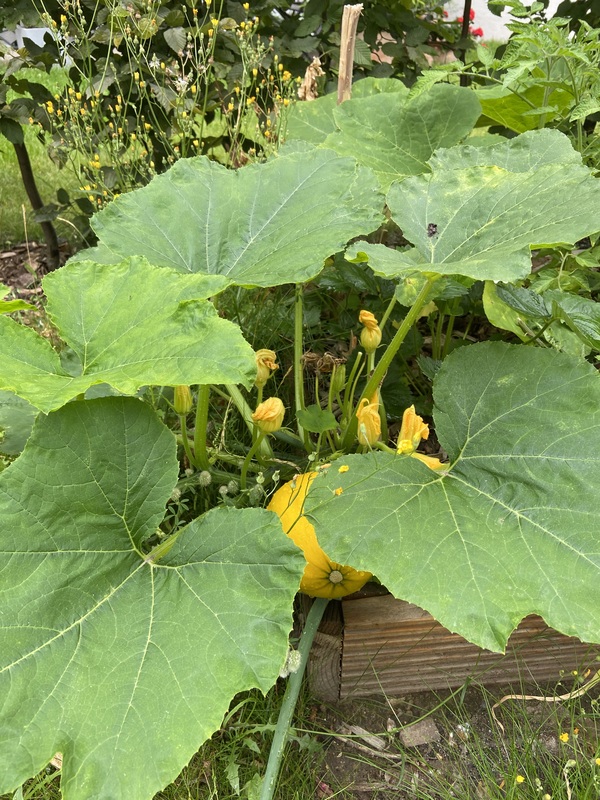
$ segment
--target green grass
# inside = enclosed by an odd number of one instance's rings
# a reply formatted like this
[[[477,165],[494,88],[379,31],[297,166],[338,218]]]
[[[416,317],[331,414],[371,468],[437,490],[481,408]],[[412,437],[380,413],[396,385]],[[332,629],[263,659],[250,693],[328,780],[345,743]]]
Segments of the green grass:
[[[300,699],[294,723],[296,732],[288,746],[275,800],[313,800],[317,797],[356,800],[353,781],[364,783],[366,775],[375,785],[369,800],[549,800],[598,800],[600,796],[600,704],[597,687],[571,701],[549,702],[512,699],[495,711],[504,728],[504,733],[493,718],[492,707],[504,693],[504,689],[465,685],[464,691],[410,695],[398,701],[389,698],[351,701],[325,708],[306,693]],[[264,697],[257,691],[236,697],[221,729],[200,750],[176,780],[156,796],[155,800],[254,800],[253,790],[265,768],[271,736],[283,694],[282,684]],[[404,725],[413,724],[427,716],[434,720],[441,738],[420,747],[403,747],[397,734]],[[49,768],[23,786],[23,800],[59,800],[59,773]],[[360,737],[339,735],[343,723],[360,725],[385,743],[385,758]],[[555,688],[523,686],[516,693],[555,696],[569,689],[560,683]],[[0,800],[11,800],[8,794]]]

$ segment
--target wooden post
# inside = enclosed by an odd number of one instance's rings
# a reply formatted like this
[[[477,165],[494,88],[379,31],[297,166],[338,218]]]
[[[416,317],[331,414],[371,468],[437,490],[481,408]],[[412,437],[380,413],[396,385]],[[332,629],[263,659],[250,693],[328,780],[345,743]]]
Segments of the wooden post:
[[[355,42],[358,20],[363,8],[362,4],[355,5],[344,5],[343,12],[341,34],[340,56],[338,82],[338,91],[337,102],[340,104],[351,97]]]

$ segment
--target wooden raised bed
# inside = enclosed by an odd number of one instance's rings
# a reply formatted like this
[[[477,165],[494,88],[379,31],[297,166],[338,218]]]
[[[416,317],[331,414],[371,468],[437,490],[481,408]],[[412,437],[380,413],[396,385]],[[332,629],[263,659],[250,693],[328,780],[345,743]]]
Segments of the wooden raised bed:
[[[339,603],[331,603],[314,643],[309,668],[311,691],[317,697],[330,701],[383,693],[388,696],[400,696],[408,692],[456,688],[469,677],[485,684],[512,684],[516,686],[533,682],[558,681],[575,669],[582,675],[588,668],[595,672],[599,667],[600,648],[560,634],[548,627],[540,617],[528,616],[511,635],[505,656],[481,649],[441,626],[431,615],[414,605],[397,600],[387,595],[352,598]]]

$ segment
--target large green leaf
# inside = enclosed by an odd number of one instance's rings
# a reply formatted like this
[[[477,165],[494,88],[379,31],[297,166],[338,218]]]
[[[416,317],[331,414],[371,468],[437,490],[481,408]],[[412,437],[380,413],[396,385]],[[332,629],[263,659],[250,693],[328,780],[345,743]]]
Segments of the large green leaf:
[[[382,221],[383,198],[378,192],[376,179],[369,171],[357,166],[355,159],[341,157],[332,152],[297,144],[290,151],[267,162],[247,166],[236,172],[202,157],[180,160],[166,173],[156,178],[147,186],[118,198],[91,220],[101,244],[83,256],[109,264],[131,255],[141,255],[157,266],[169,266],[180,271],[224,276],[226,283],[253,286],[273,286],[290,282],[302,282],[314,277],[322,268],[324,259],[343,248],[349,239],[376,229]]]
[[[600,382],[593,366],[553,351],[499,343],[487,343],[460,349],[447,357],[434,382],[436,435],[453,463],[446,472],[434,472],[414,458],[376,452],[338,460],[325,477],[315,480],[305,504],[322,546],[331,558],[374,573],[397,596],[429,610],[443,625],[485,648],[502,650],[511,631],[526,614],[537,613],[560,632],[600,643],[600,552],[598,534],[600,527]],[[335,467],[343,463],[350,468],[344,473]]]
[[[454,146],[471,131],[480,113],[480,105],[474,93],[470,90],[445,84],[436,84],[428,91],[407,102],[403,94],[382,93],[360,100],[347,102],[337,107],[333,113],[338,130],[328,135],[323,145],[343,155],[353,155],[363,164],[374,170],[385,189],[393,181],[407,176],[430,172],[428,161],[437,148]]]
[[[37,412],[29,403],[13,393],[0,390],[0,453],[11,455],[16,455],[21,452],[30,434]]]
[[[23,454],[0,477],[0,793],[12,790],[44,767],[56,751],[63,753],[61,784],[64,800],[146,800],[174,779],[202,742],[217,729],[234,693],[256,686],[265,692],[274,682],[285,659],[292,620],[292,603],[305,559],[283,533],[277,517],[261,509],[215,509],[183,530],[168,554],[155,564],[144,555],[140,543],[155,531],[178,475],[174,438],[145,404],[130,397],[72,403],[38,422]]]
[[[237,326],[219,317],[213,305],[205,299],[224,285],[221,276],[188,275],[150,265],[144,258],[133,258],[116,265],[99,265],[88,260],[70,264],[46,277],[43,284],[48,299],[47,310],[58,331],[80,361],[75,376],[66,372],[48,340],[10,319],[0,316],[0,386],[15,392],[46,413],[97,384],[107,383],[120,392],[133,395],[144,384],[165,385],[204,383],[251,383],[256,373],[255,355]]]
[[[337,92],[333,92],[311,101],[295,103],[288,116],[286,132],[286,141],[301,140],[318,145],[323,143],[328,134],[334,132],[337,128],[334,116],[334,112],[337,106]],[[366,98],[381,93],[394,93],[399,96],[393,102],[397,102],[401,97],[406,98],[409,90],[399,79],[365,78],[353,84],[352,89],[352,98],[346,101],[346,105],[360,103]]]
[[[470,138],[464,145],[438,150],[431,159],[429,163],[433,172],[443,169],[463,169],[474,166],[497,166],[512,172],[527,172],[549,164],[581,164],[581,156],[573,147],[568,137],[556,130],[549,128],[525,133],[511,139],[504,139],[488,144],[485,138],[477,136]],[[482,146],[480,140],[484,142]]]
[[[600,215],[600,184],[580,162],[574,160],[572,148],[557,146],[557,135],[530,135],[518,144],[480,149],[465,148],[464,153],[467,168],[459,169],[460,152],[441,153],[432,174],[408,178],[391,186],[387,201],[394,220],[401,228],[405,237],[416,246],[412,250],[395,251],[384,246],[359,243],[348,252],[352,259],[360,251],[367,254],[370,265],[375,272],[386,277],[394,277],[414,269],[443,274],[458,274],[473,278],[510,282],[526,276],[531,270],[531,248],[558,243],[570,244],[598,230]],[[483,166],[469,166],[478,158]],[[503,167],[491,164],[494,159],[500,161]],[[561,151],[566,159],[557,161]],[[533,166],[525,170],[528,159]]]

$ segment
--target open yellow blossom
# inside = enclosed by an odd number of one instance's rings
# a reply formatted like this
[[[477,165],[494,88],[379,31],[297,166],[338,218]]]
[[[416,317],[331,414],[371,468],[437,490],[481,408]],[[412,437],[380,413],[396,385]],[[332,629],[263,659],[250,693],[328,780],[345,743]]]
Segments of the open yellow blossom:
[[[525,777],[521,775],[517,775],[516,778],[516,783],[520,784],[524,782],[525,782]]]
[[[360,402],[356,414],[358,422],[358,440],[360,444],[372,446],[379,438],[381,434],[381,421],[379,413],[379,399],[377,391],[370,401],[364,397]]]
[[[569,734],[565,732],[565,733],[560,734],[559,738],[561,742],[566,743],[569,741]]]
[[[397,452],[400,454],[410,454],[414,452],[422,440],[426,440],[429,435],[429,428],[420,416],[416,414],[414,404],[404,411],[400,433],[397,445]]]
[[[359,321],[363,324],[364,328],[361,332],[361,344],[367,354],[373,353],[381,342],[382,337],[382,333],[377,320],[371,312],[365,310],[361,310],[359,316]]]
[[[285,412],[285,408],[281,400],[275,397],[271,397],[258,405],[252,416],[253,421],[262,432],[267,433],[275,432],[281,428]]]
[[[414,405],[408,408],[404,411],[400,433],[397,444],[397,453],[410,456],[416,458],[425,464],[431,469],[435,470],[443,468],[445,466],[438,458],[415,452],[421,440],[426,440],[429,435],[429,427],[420,416],[415,413]]]
[[[276,354],[274,351],[267,349],[259,349],[256,353],[257,375],[255,381],[255,385],[259,388],[263,387],[271,376],[272,372],[278,368],[276,361]]]

